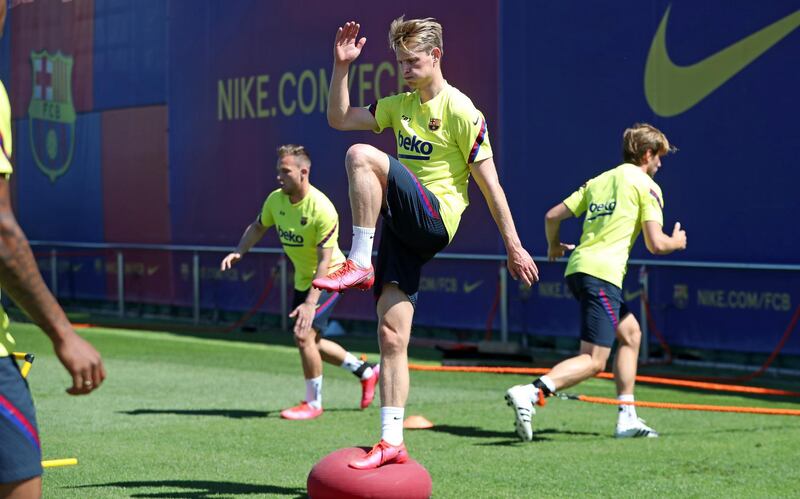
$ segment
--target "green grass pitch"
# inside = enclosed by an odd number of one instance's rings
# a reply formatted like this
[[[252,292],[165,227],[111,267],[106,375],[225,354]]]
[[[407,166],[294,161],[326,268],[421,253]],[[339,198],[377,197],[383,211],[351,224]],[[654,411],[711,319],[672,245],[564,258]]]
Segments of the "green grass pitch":
[[[307,472],[324,455],[342,447],[372,445],[379,439],[379,403],[365,411],[358,410],[360,387],[352,375],[327,364],[323,389],[325,413],[314,421],[292,422],[279,419],[278,411],[301,400],[304,390],[298,354],[284,334],[282,342],[225,341],[159,332],[93,328],[80,331],[102,352],[109,376],[102,388],[88,397],[72,398],[63,392],[69,381],[44,335],[31,325],[17,324],[14,329],[19,349],[37,354],[29,380],[36,404],[44,459],[78,457],[80,465],[46,470],[44,477],[44,497],[73,498],[146,497],[150,498],[305,497]],[[432,475],[434,497],[785,497],[797,495],[797,454],[800,447],[800,418],[650,409],[638,411],[663,436],[654,440],[613,440],[616,407],[552,399],[534,418],[535,442],[519,443],[513,431],[513,415],[502,399],[506,388],[530,378],[507,375],[411,372],[412,388],[406,414],[422,414],[437,425],[432,430],[405,431],[410,455],[424,465]],[[772,407],[799,408],[799,400],[731,395],[639,385],[637,400]],[[574,393],[614,397],[613,382],[594,379],[573,388]],[[347,339],[343,344],[357,354],[365,351],[376,360],[376,341]],[[413,350],[414,360],[431,361],[432,353]]]

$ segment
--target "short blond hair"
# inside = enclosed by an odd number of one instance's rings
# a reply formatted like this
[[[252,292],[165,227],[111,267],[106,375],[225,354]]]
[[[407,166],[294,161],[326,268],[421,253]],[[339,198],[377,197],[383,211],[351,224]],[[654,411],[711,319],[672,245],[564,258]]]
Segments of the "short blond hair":
[[[404,20],[404,16],[401,16],[391,22],[389,33],[389,44],[392,50],[396,52],[400,49],[407,52],[418,51],[424,51],[429,52],[434,48],[439,48],[443,54],[442,26],[433,18],[416,19]]]
[[[627,163],[631,163],[641,167],[641,162],[648,151],[652,151],[653,154],[664,155],[671,152],[676,152],[677,148],[670,144],[666,136],[658,129],[646,123],[636,123],[631,127],[626,129],[623,135],[623,160]]]
[[[291,144],[286,144],[278,147],[277,152],[278,158],[281,159],[286,156],[295,156],[301,159],[301,162],[308,166],[311,164],[311,159],[309,154],[305,147],[301,145]]]

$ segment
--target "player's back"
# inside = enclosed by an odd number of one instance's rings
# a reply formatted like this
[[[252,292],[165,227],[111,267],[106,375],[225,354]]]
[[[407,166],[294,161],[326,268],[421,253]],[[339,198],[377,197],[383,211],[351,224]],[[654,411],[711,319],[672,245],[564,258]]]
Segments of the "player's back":
[[[643,219],[654,219],[661,224],[661,191],[657,184],[638,166],[625,163],[590,180],[564,202],[577,217],[586,212],[580,243],[570,257],[566,274],[581,272],[609,281],[621,287],[630,250],[640,232]]]

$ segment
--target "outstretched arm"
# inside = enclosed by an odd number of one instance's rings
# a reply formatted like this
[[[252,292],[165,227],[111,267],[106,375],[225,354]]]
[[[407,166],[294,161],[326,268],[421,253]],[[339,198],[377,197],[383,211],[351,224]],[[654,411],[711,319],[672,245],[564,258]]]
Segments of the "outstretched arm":
[[[573,216],[573,214],[563,202],[549,209],[545,216],[545,228],[548,245],[548,260],[553,261],[564,256],[566,251],[575,249],[575,244],[565,244],[560,241],[560,225],[562,221]]]
[[[100,355],[87,341],[77,335],[62,309],[44,283],[36,263],[27,238],[18,224],[11,209],[8,180],[0,176],[0,281],[3,289],[50,338],[58,358],[73,378],[73,385],[66,390],[73,395],[86,394],[99,387],[105,378],[106,374]]]
[[[229,269],[236,263],[261,239],[268,228],[262,225],[259,218],[248,226],[240,239],[236,249],[225,257],[221,263],[220,270],[225,271]]]
[[[530,255],[522,246],[518,236],[503,188],[500,183],[492,157],[471,164],[471,172],[477,183],[486,201],[490,211],[503,239],[508,255],[508,268],[511,275],[514,279],[521,279],[529,287],[539,280],[538,269]]]
[[[352,21],[338,28],[334,46],[334,66],[330,85],[327,112],[327,118],[330,126],[339,130],[374,130],[378,124],[371,112],[367,109],[359,107],[351,107],[349,96],[348,74],[351,63],[359,56],[366,42],[366,37],[358,38],[360,25]]]

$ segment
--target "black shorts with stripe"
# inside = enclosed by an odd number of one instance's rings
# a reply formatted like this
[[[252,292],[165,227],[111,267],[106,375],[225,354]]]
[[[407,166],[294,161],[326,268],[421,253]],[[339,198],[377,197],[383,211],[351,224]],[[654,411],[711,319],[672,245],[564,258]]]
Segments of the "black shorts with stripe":
[[[328,326],[331,314],[341,295],[336,292],[322,291],[318,300],[314,319],[312,323],[312,328],[321,333],[324,333]],[[293,298],[292,309],[293,310],[304,302],[310,290],[302,291],[295,289]]]
[[[9,356],[0,358],[0,483],[14,482],[33,478],[42,474],[40,442],[33,403],[26,380],[22,376],[15,359]]]
[[[589,343],[610,348],[615,341],[618,324],[630,311],[628,307],[624,302],[621,289],[615,285],[611,283],[584,273],[577,273],[566,276],[567,285],[580,304],[581,310],[581,339]]]
[[[448,245],[450,239],[439,211],[439,199],[424,186],[414,174],[394,157],[389,156],[390,166],[387,181],[387,207],[381,211],[383,222],[376,267],[376,279],[374,290],[376,297],[380,297],[384,284],[395,283],[409,298],[415,305],[419,286],[422,266]]]

